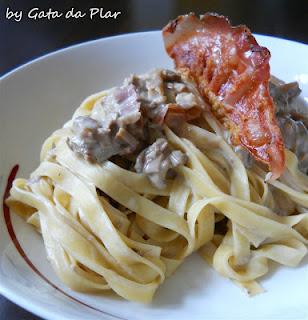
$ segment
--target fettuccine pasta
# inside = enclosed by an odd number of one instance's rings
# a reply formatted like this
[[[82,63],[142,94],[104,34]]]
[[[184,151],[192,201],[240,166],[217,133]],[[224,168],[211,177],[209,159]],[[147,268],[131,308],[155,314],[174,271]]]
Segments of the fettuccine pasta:
[[[138,173],[122,167],[114,161],[107,160],[102,163],[89,162],[73,151],[68,142],[73,137],[73,123],[76,118],[93,114],[93,108],[107,93],[101,92],[86,99],[76,111],[72,119],[61,129],[52,134],[43,144],[40,164],[28,180],[18,178],[14,182],[7,204],[42,234],[48,258],[59,278],[72,289],[85,292],[100,292],[111,289],[125,299],[146,303],[151,301],[159,285],[174,272],[187,256],[196,251],[220,274],[247,289],[250,294],[261,292],[262,288],[257,281],[268,272],[270,260],[289,267],[296,267],[307,253],[308,217],[308,177],[297,169],[297,157],[286,148],[286,170],[281,179],[265,183],[266,170],[255,161],[250,168],[246,168],[241,158],[228,143],[208,112],[203,113],[198,123],[184,123],[180,130],[172,130],[165,124],[162,129],[167,143],[187,156],[187,163],[175,168],[176,174],[173,179],[168,179],[164,188],[156,188],[144,173]],[[289,210],[286,215],[277,215],[277,197],[282,197],[288,202]]]

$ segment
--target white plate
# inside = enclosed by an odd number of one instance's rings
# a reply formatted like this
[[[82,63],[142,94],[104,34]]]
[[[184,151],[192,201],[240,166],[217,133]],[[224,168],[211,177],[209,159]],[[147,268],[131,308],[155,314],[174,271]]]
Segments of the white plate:
[[[265,277],[262,283],[268,292],[249,299],[238,287],[209,268],[196,254],[188,258],[175,274],[160,287],[151,305],[143,305],[125,301],[110,294],[106,296],[87,295],[73,292],[64,286],[56,277],[46,259],[43,243],[39,235],[15,215],[6,213],[6,222],[1,211],[0,220],[0,293],[25,308],[47,319],[197,319],[201,318],[214,319],[308,319],[308,303],[307,294],[308,280],[307,259],[296,269],[272,266],[269,275]],[[40,147],[46,137],[70,118],[73,112],[84,98],[92,93],[121,83],[124,78],[131,73],[140,73],[155,67],[173,67],[164,50],[160,32],[148,32],[114,37],[86,43],[65,49],[36,60],[21,67],[1,78],[0,121],[0,190],[2,195],[5,189],[9,172],[16,163],[20,164],[18,175],[26,177],[38,164]],[[265,36],[257,36],[259,43],[269,48],[272,53],[271,66],[272,73],[287,81],[298,80],[305,96],[308,97],[308,46],[298,43]],[[13,231],[18,238],[14,241]],[[12,225],[8,224],[11,216]],[[25,256],[20,255],[23,250]]]

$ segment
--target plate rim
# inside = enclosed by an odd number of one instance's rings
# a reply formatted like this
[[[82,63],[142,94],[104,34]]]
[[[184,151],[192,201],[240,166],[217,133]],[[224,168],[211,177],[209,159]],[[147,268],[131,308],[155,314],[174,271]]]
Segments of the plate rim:
[[[0,76],[0,82],[7,80],[16,73],[20,72],[34,64],[54,56],[61,53],[94,44],[100,42],[105,42],[130,37],[142,37],[146,35],[151,36],[157,36],[162,30],[150,30],[152,31],[137,32],[125,33],[113,36],[102,37],[97,39],[81,42],[52,51],[19,65]],[[33,302],[12,289],[7,287],[4,283],[0,283],[0,294],[12,302],[21,307],[29,312],[48,320],[54,319],[60,315],[62,319],[71,319],[58,313],[57,310],[43,308],[39,302]],[[298,41],[278,37],[270,35],[253,33],[254,36],[268,38],[274,41],[280,41],[289,43],[293,45],[308,49],[308,44]],[[5,186],[7,178],[7,174],[3,180],[3,186],[1,194],[1,199],[5,190]],[[112,317],[116,319],[117,315],[101,315],[102,319]]]
[[[23,63],[17,65],[12,69],[9,70],[0,76],[0,81],[5,80],[16,72],[17,72],[27,67],[33,63],[36,63],[44,59],[62,52],[64,51],[73,49],[96,43],[96,42],[112,40],[116,38],[124,38],[132,36],[141,36],[147,34],[156,34],[161,33],[161,30],[154,30],[136,32],[122,33],[117,35],[111,36],[102,37],[77,43],[54,50],[38,56],[34,58]],[[276,40],[281,40],[285,42],[290,42],[296,45],[305,46],[303,47],[308,47],[308,44],[300,41],[278,37],[272,35],[268,35],[259,33],[251,33],[255,36],[260,37],[258,36],[270,38]]]

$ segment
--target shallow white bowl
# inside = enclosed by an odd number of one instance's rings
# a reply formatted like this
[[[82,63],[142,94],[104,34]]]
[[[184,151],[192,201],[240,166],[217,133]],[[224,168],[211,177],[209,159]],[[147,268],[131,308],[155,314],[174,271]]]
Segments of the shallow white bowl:
[[[263,285],[268,291],[251,299],[231,282],[221,277],[207,266],[197,254],[189,257],[176,273],[160,287],[151,305],[143,305],[125,301],[112,294],[101,296],[88,295],[73,292],[67,288],[57,279],[46,258],[41,237],[18,217],[1,211],[0,218],[0,293],[25,308],[47,319],[205,319],[308,319],[308,301],[307,297],[308,279],[307,258],[298,268],[292,269],[272,265],[270,274],[264,278]],[[38,164],[40,147],[46,137],[66,122],[85,97],[93,93],[121,83],[123,79],[131,73],[141,73],[156,67],[173,67],[164,50],[160,32],[148,32],[112,37],[82,44],[53,53],[33,61],[13,71],[1,78],[0,89],[0,188],[2,196],[5,190],[9,173],[15,164],[21,165],[17,175],[27,177]],[[298,80],[303,91],[303,95],[308,97],[308,46],[295,42],[264,36],[257,36],[259,43],[269,48],[272,54],[271,65],[271,73],[287,81]]]

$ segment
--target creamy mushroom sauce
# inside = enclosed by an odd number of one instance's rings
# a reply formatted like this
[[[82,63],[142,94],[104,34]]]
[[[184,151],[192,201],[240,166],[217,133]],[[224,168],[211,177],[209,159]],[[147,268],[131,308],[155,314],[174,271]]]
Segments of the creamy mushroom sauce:
[[[173,169],[185,164],[187,160],[187,156],[178,150],[171,150],[166,139],[162,138],[159,138],[151,145],[142,151],[138,156],[136,160],[135,168],[136,172],[141,173],[145,173],[154,186],[162,190],[166,186],[165,182],[167,178],[170,178],[176,174]]]
[[[297,82],[286,83],[286,84],[275,78],[270,83],[270,93],[274,101],[276,108],[276,118],[283,136],[285,147],[293,152],[297,155],[299,163],[299,168],[303,173],[308,174],[308,105],[299,95],[301,91]],[[253,157],[245,150],[240,146],[235,148],[235,150],[247,168],[251,167],[254,161]]]
[[[301,91],[297,82],[287,83],[288,84],[271,82],[270,85],[270,92],[276,105],[276,117],[284,139],[285,147],[293,152],[297,155],[299,162],[299,168],[303,173],[308,174],[308,106],[302,98],[298,97]]]
[[[165,185],[165,180],[173,175],[173,169],[186,162],[186,156],[179,150],[175,151],[163,137],[163,125],[167,120],[166,116],[170,107],[189,111],[192,107],[198,107],[197,99],[184,82],[179,74],[172,71],[158,69],[140,76],[133,75],[126,79],[121,87],[116,87],[108,91],[95,105],[90,115],[77,117],[73,123],[73,136],[68,140],[68,144],[74,152],[91,162],[101,163],[113,156],[119,155],[136,162],[136,171],[147,174],[150,181],[157,187],[162,189]],[[181,125],[181,117],[169,117],[172,123],[166,123],[170,126],[176,126]]]
[[[101,163],[114,156],[120,156],[132,162],[130,166],[140,173],[145,173],[153,185],[159,188],[165,188],[166,180],[174,175],[174,168],[184,164],[187,160],[186,156],[179,150],[173,150],[164,137],[162,127],[165,122],[169,126],[179,127],[183,120],[182,113],[174,113],[169,116],[168,109],[174,107],[183,111],[198,107],[200,97],[196,95],[191,84],[187,84],[178,73],[163,69],[156,69],[146,74],[140,75],[133,75],[126,79],[121,87],[112,88],[96,103],[90,115],[77,117],[73,123],[73,136],[68,140],[68,144],[74,152],[91,162]],[[285,146],[296,154],[299,160],[299,169],[304,173],[308,174],[308,106],[297,97],[301,92],[296,82],[286,84],[273,77],[270,83],[270,92],[276,105],[276,117],[284,138]],[[242,159],[246,167],[250,167],[254,161],[248,152],[239,147],[234,148]]]

